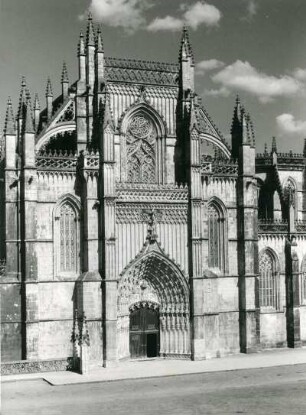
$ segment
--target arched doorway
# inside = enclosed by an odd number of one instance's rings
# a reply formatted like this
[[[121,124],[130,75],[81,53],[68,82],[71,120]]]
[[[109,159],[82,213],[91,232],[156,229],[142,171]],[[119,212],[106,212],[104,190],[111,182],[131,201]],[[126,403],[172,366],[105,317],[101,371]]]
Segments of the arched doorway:
[[[139,358],[151,358],[159,356],[159,311],[156,304],[144,302],[135,304],[130,309],[130,355],[132,359]]]
[[[187,281],[176,265],[165,256],[157,245],[151,245],[149,250],[140,255],[136,259],[122,274],[118,286],[118,316],[117,320],[118,340],[118,356],[120,360],[131,357],[149,357],[153,354],[158,354],[163,357],[189,358],[190,354],[189,294]],[[135,304],[155,304],[155,314],[145,311],[138,313],[132,314],[132,322],[130,322],[131,311]],[[156,322],[151,333],[149,327],[150,318]],[[153,308],[147,306],[141,308]],[[144,319],[141,324],[140,318]]]

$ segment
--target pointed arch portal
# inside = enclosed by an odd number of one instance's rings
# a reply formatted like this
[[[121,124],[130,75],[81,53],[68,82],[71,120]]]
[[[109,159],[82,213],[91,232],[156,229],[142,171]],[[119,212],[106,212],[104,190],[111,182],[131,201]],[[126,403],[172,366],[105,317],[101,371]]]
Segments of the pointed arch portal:
[[[184,276],[176,265],[160,252],[153,250],[136,259],[124,272],[119,282],[118,293],[118,358],[150,356],[156,346],[156,354],[166,357],[178,357],[189,356],[190,352],[189,301],[189,288]],[[137,308],[145,310],[140,312],[134,312]],[[133,320],[138,322],[133,330]],[[159,318],[153,325],[154,318]],[[136,335],[133,331],[138,333],[138,340]],[[142,344],[134,344],[138,341]],[[155,310],[154,312],[147,310]]]

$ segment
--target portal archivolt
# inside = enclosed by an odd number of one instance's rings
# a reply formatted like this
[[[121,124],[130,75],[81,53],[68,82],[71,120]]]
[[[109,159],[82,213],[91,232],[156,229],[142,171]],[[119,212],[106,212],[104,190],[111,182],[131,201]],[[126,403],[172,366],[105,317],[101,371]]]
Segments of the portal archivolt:
[[[146,253],[136,260],[124,273],[121,278],[119,283],[118,302],[118,326],[119,348],[118,352],[119,358],[130,357],[129,342],[129,323],[131,306],[136,303],[143,302],[158,304],[159,309],[160,329],[160,356],[188,356],[190,352],[189,302],[189,289],[185,278],[177,266],[160,252],[154,251]]]

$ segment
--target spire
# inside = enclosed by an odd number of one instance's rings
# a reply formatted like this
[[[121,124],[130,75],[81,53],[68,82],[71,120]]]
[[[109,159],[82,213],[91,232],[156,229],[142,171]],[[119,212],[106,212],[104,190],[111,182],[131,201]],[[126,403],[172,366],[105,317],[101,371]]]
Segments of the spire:
[[[67,70],[66,62],[64,60],[63,64],[62,73],[61,82],[64,83],[69,83],[68,71]]]
[[[53,95],[52,86],[51,81],[49,77],[47,81],[46,92],[46,97],[53,97]]]
[[[34,133],[35,131],[34,129],[32,116],[31,103],[30,99],[28,99],[26,107],[26,116],[24,130],[25,133]]]
[[[92,15],[90,11],[88,14],[87,32],[86,37],[86,45],[89,46],[95,46],[95,38],[94,29],[92,21]]]
[[[6,114],[4,131],[6,135],[14,135],[16,134],[15,129],[15,122],[14,118],[12,104],[10,96],[8,99],[7,106]]]
[[[272,137],[272,143],[271,152],[273,153],[277,153],[277,149],[276,138],[274,137]]]
[[[99,52],[103,53],[104,52],[103,41],[101,32],[101,28],[99,26],[97,33],[96,47],[96,51]]]
[[[36,92],[34,99],[34,104],[33,109],[36,110],[40,110],[40,104],[38,95]]]
[[[85,55],[85,51],[84,36],[82,30],[80,33],[78,48],[78,56]]]
[[[26,105],[27,96],[26,85],[26,81],[24,76],[22,76],[21,87],[19,100],[18,113],[18,118],[22,118],[23,116],[23,111],[24,105]]]
[[[180,59],[184,59],[189,58],[191,59],[192,64],[194,64],[194,58],[192,49],[191,44],[189,38],[189,34],[186,25],[184,25],[182,34],[180,52]]]

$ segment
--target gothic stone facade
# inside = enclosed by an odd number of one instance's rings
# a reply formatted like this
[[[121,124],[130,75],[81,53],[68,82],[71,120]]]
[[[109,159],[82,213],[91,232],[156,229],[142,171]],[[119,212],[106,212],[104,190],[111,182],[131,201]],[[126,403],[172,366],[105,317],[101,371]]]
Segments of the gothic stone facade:
[[[85,347],[90,360],[110,366],[123,359],[158,355],[167,358],[204,359],[242,352],[247,353],[264,348],[297,347],[306,343],[306,245],[305,154],[279,154],[274,141],[272,151],[256,156],[252,122],[237,98],[232,125],[232,144],[230,148],[206,112],[194,90],[194,61],[187,31],[183,31],[178,64],[138,61],[105,57],[100,31],[96,33],[90,18],[85,39],[81,34],[79,46],[79,79],[70,86],[65,65],[63,69],[61,96],[54,100],[50,80],[47,85],[45,110],[41,111],[36,95],[33,107],[29,92],[23,79],[17,118],[13,117],[12,104],[8,102],[1,160],[1,326],[2,363],[22,360],[36,368],[63,368],[62,362],[79,355]]]

